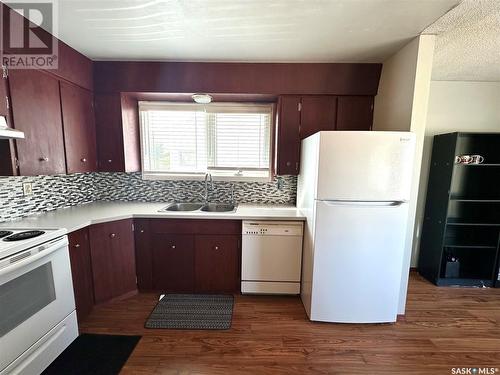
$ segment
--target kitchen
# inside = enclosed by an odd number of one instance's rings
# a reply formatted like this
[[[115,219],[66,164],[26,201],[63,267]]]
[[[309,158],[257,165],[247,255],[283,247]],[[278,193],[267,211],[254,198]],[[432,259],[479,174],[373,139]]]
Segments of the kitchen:
[[[1,374],[78,373],[332,373],[387,372],[390,357],[399,362],[395,374],[419,365],[418,353],[430,356],[436,345],[430,339],[440,331],[404,333],[409,327],[435,324],[435,315],[447,302],[447,295],[410,271],[416,221],[423,139],[435,36],[419,33],[459,3],[445,0],[431,4],[405,4],[393,0],[396,13],[419,9],[405,42],[374,59],[330,58],[295,59],[265,48],[252,58],[235,58],[246,53],[229,37],[226,50],[214,48],[213,55],[196,42],[170,55],[152,40],[134,40],[134,30],[120,51],[113,47],[120,39],[109,33],[97,44],[102,30],[119,28],[107,12],[154,17],[155,11],[170,18],[176,9],[131,1],[122,7],[104,1],[99,5],[59,1],[59,41],[44,28],[32,25],[41,41],[50,40],[57,53],[57,65],[25,70],[16,65],[3,66],[0,143],[0,224]],[[390,101],[410,107],[405,115],[413,119],[409,128],[392,126]],[[2,20],[9,23],[8,37],[15,38],[12,26],[26,24],[6,1],[2,6]],[[334,14],[339,4],[359,12],[357,5],[333,1],[317,5],[311,19],[318,18],[323,6]],[[436,298],[422,302],[432,318],[416,315],[419,295],[425,291]],[[2,44],[2,52],[6,57],[27,54],[30,49]],[[443,351],[443,358],[431,371],[448,371],[453,364]],[[197,4],[207,12],[184,17],[209,17],[211,6]],[[499,294],[492,288],[480,296],[493,299]],[[410,66],[411,74],[400,79],[396,75]],[[101,28],[88,21],[88,14],[98,18]],[[235,16],[221,1],[219,11]],[[242,2],[241,7],[260,15],[256,9]],[[175,47],[177,38],[164,37]],[[86,34],[71,26],[79,23]],[[365,40],[364,50],[375,40]],[[400,62],[410,54],[411,63]]]

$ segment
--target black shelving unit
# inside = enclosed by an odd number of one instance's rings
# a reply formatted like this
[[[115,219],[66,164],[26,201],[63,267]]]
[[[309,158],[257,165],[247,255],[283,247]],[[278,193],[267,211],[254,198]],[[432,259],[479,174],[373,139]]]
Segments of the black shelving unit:
[[[425,213],[419,257],[418,271],[424,277],[439,286],[493,286],[500,287],[499,262],[500,242],[500,133],[449,133],[434,136],[432,156],[429,177]],[[483,164],[455,164],[455,155],[482,155],[485,159]],[[447,263],[451,259],[459,260],[453,276],[447,277],[446,271]]]

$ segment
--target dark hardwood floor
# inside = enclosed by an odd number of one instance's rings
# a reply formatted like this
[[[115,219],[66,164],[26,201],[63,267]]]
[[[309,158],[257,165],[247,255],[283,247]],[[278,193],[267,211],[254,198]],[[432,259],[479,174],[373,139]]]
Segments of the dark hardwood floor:
[[[500,289],[447,288],[434,286],[413,272],[410,282],[407,315],[395,324],[355,325],[315,323],[308,321],[299,298],[292,297],[236,296],[232,329],[228,331],[192,331],[143,329],[144,322],[157,302],[157,294],[140,294],[129,299],[96,307],[81,327],[82,332],[120,334],[136,334],[144,335],[123,369],[121,374],[390,374],[451,374],[454,367],[490,367],[494,370],[500,368]]]

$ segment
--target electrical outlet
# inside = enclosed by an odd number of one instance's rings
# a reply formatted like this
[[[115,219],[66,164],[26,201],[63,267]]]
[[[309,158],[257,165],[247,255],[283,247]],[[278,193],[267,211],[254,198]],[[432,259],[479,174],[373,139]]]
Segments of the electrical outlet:
[[[31,182],[27,182],[23,183],[23,194],[24,196],[28,196],[33,195],[33,187]]]

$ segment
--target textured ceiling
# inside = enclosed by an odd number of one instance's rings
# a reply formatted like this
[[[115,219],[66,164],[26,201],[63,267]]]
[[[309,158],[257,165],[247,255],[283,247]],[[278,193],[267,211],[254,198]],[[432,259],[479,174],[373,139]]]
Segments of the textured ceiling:
[[[500,81],[500,0],[465,0],[425,30],[424,34],[437,34],[432,80],[481,81]]]
[[[382,62],[460,1],[457,0],[59,0],[59,38],[93,59],[220,61],[296,62]]]

